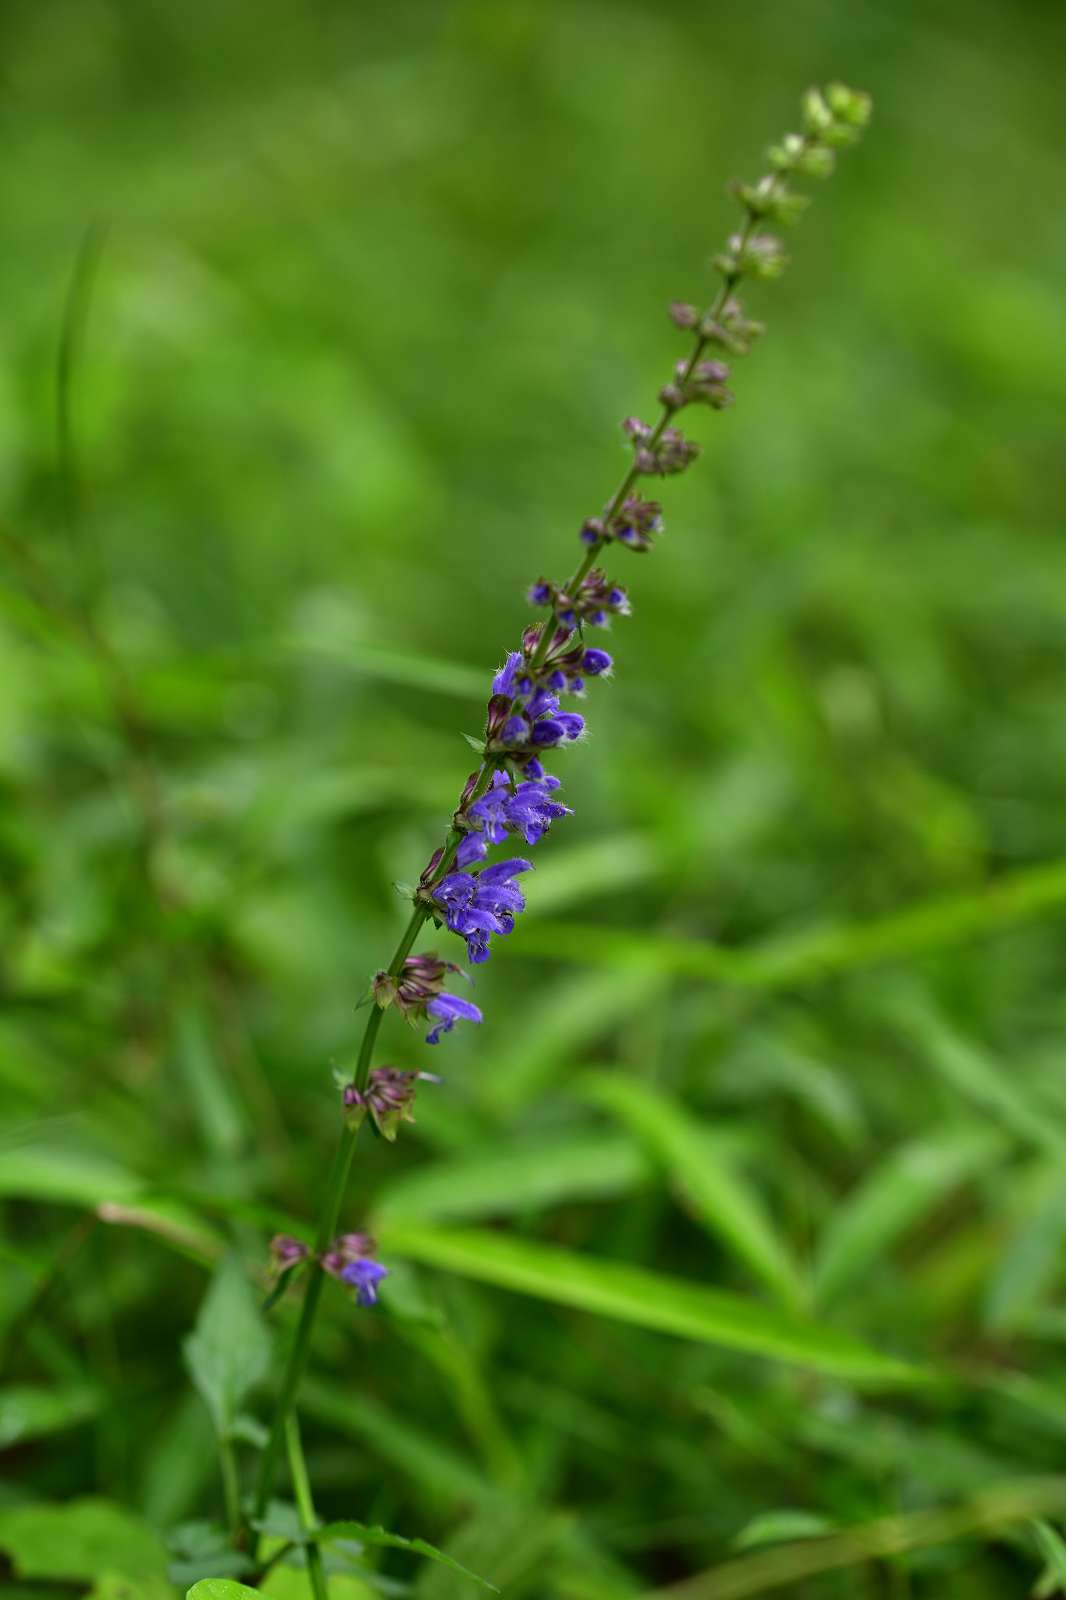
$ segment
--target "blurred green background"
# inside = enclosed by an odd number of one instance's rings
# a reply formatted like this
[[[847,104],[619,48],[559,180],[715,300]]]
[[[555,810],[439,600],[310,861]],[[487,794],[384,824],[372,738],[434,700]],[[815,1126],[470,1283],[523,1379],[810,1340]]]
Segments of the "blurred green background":
[[[385,1058],[445,1073],[396,1149],[364,1138],[346,1222],[376,1226],[394,1275],[374,1315],[329,1289],[303,1414],[319,1509],[432,1539],[513,1594],[605,1600],[662,1589],[682,1600],[761,1594],[977,1600],[1064,1592],[1066,1487],[1066,998],[1066,717],[1066,468],[1061,6],[965,0],[393,4],[4,0],[2,38],[0,697],[2,1330],[0,1545],[10,1594],[116,1596],[104,1568],[167,1594],[157,1537],[220,1503],[210,1424],[180,1353],[226,1238],[256,1272],[275,1226],[308,1227],[338,1121],[329,1065],[351,1063],[367,976],[389,954],[405,914],[393,882],[417,877],[465,779],[489,677],[525,623],[525,584],[573,566],[576,531],[621,474],[620,416],[645,413],[681,346],[665,304],[711,296],[707,261],[735,220],[725,181],[754,176],[808,83],[838,77],[874,92],[876,120],[797,230],[787,277],[751,295],[770,332],[735,375],[736,409],[695,419],[704,459],[665,491],[668,531],[653,555],[612,561],[635,606],[610,637],[619,671],[590,696],[591,739],[558,762],[575,814],[539,849],[528,914],[476,982],[486,1021],[428,1052],[388,1018]],[[62,1527],[26,1556],[27,1506],[96,1495],[125,1508],[123,1553],[77,1555]],[[394,1554],[334,1583],[337,1595],[475,1593],[453,1573]],[[926,1373],[899,1387],[804,1329],[805,1318]],[[657,1330],[684,1309],[678,1278],[742,1297],[680,1338]],[[600,1262],[617,1262],[625,1310],[591,1310]],[[304,1594],[304,1575],[278,1569],[273,1594]],[[837,1543],[774,1542],[860,1526]]]

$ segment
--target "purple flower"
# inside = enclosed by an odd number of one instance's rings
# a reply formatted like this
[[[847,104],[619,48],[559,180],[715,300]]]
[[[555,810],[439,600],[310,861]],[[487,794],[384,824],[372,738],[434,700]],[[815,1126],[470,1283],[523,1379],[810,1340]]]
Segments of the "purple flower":
[[[597,676],[609,673],[613,665],[611,656],[606,652],[597,648],[591,648],[585,651],[583,658],[584,669],[592,676]]]
[[[483,836],[479,833],[474,832],[465,834],[456,851],[455,862],[460,869],[469,866],[475,861],[484,857],[487,853],[487,844]]]
[[[516,651],[509,654],[505,665],[496,675],[493,681],[493,693],[513,696],[515,678],[522,661],[522,654]]]
[[[553,820],[573,813],[570,808],[549,797],[559,786],[559,779],[545,773],[534,757],[526,767],[531,776],[512,788],[510,780],[505,773],[496,773],[492,788],[469,807],[468,816],[482,825],[483,835],[466,835],[496,844],[502,843],[511,831],[520,832],[528,844],[535,844],[544,836]],[[482,841],[479,851],[469,854],[467,861],[460,861],[457,852],[457,863],[461,866],[486,853],[486,845]]]
[[[470,805],[468,815],[479,822],[488,841],[494,844],[502,843],[506,839],[508,831],[507,805],[510,794],[510,780],[505,772],[497,771],[494,775],[492,785],[484,795]]]
[[[357,1303],[363,1306],[373,1305],[377,1299],[377,1285],[388,1273],[388,1269],[371,1258],[376,1244],[369,1234],[360,1232],[342,1234],[335,1239],[320,1258],[322,1268],[334,1277],[357,1290]]]
[[[562,724],[566,738],[571,741],[575,740],[583,734],[586,725],[584,717],[575,712],[560,712],[556,720]]]
[[[479,872],[454,872],[447,875],[434,889],[434,899],[449,929],[466,939],[469,960],[476,965],[488,959],[488,939],[492,933],[506,935],[512,931],[515,915],[525,908],[524,898],[513,879],[517,874],[531,869],[532,864],[519,858],[493,864]]]
[[[510,797],[507,806],[507,818],[511,827],[522,834],[527,844],[535,846],[549,829],[551,822],[565,815],[572,815],[572,809],[550,798],[551,793],[560,785],[557,778],[548,775],[540,779],[520,783]]]
[[[436,1025],[426,1034],[426,1043],[430,1045],[437,1044],[442,1033],[451,1032],[456,1020],[463,1019],[478,1023],[482,1021],[482,1014],[477,1006],[461,998],[442,992],[433,998],[427,1006],[427,1014],[436,1020]]]
[[[356,1303],[362,1307],[371,1307],[378,1301],[378,1286],[383,1279],[388,1276],[388,1269],[380,1263],[369,1258],[361,1258],[351,1262],[342,1269],[339,1275],[341,1280],[353,1287],[356,1291]]]

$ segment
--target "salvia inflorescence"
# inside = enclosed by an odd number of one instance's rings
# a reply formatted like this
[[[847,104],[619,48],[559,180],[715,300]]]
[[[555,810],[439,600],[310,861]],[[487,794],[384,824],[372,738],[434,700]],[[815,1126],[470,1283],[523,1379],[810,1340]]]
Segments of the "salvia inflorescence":
[[[662,531],[662,505],[644,492],[643,482],[684,472],[700,451],[676,424],[681,412],[700,403],[718,411],[733,404],[730,363],[748,354],[764,327],[750,317],[738,291],[743,280],[776,278],[788,263],[774,226],[795,223],[809,201],[790,187],[793,178],[825,178],[833,171],[836,149],[855,142],[870,117],[870,97],[837,84],[808,91],[802,102],[803,132],[789,134],[768,151],[769,170],[753,183],[732,186],[744,213],[742,224],[712,261],[720,286],[707,310],[677,301],[668,311],[675,327],[691,335],[692,345],[658,393],[659,415],[653,423],[630,415],[620,425],[631,457],[620,485],[601,512],[585,520],[578,531],[584,553],[572,577],[562,585],[540,577],[529,587],[528,601],[547,615],[526,630],[493,679],[478,767],[466,782],[445,843],[434,852],[414,892],[414,914],[394,961],[374,978],[370,995],[377,1009],[394,1007],[413,1025],[428,1025],[425,1041],[433,1046],[460,1021],[481,1022],[479,1007],[443,987],[460,966],[434,953],[410,954],[416,936],[427,920],[461,938],[472,966],[488,960],[493,939],[509,935],[526,904],[521,881],[534,865],[514,847],[535,848],[555,823],[573,813],[560,797],[561,781],[543,765],[583,737],[586,719],[567,702],[584,698],[593,680],[611,676],[613,657],[586,635],[631,612],[627,589],[601,565],[618,546],[645,553]],[[357,1075],[341,1086],[347,1124],[354,1130],[368,1115],[379,1134],[392,1141],[402,1121],[410,1121],[417,1083],[432,1076],[416,1070],[368,1066],[376,1025],[368,1030]],[[373,1242],[364,1234],[345,1234],[316,1254],[294,1239],[279,1235],[271,1249],[277,1274],[313,1261],[351,1287],[360,1305],[373,1305],[386,1268],[372,1258]],[[486,857],[498,846],[508,852],[489,864]]]

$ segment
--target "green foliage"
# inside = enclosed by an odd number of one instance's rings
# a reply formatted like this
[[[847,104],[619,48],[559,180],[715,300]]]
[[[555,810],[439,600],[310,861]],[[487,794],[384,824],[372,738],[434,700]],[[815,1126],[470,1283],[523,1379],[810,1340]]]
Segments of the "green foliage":
[[[62,1505],[28,1504],[0,1509],[0,1549],[7,1555],[16,1574],[29,1579],[51,1579],[75,1582],[115,1574],[140,1587],[141,1593],[153,1600],[165,1594],[165,1554],[155,1534],[146,1524],[123,1507],[103,1499],[89,1497]]]
[[[491,1232],[420,1228],[413,1224],[397,1223],[384,1234],[385,1247],[393,1253],[562,1305],[698,1341],[808,1366],[816,1370],[875,1386],[921,1382],[923,1372],[835,1331],[768,1308],[754,1301],[615,1261],[601,1260]]]
[[[186,1600],[248,1600],[248,1597],[261,1596],[262,1591],[229,1578],[202,1578],[187,1589]]]
[[[240,1261],[230,1254],[220,1263],[202,1304],[193,1332],[184,1341],[183,1350],[191,1377],[208,1410],[220,1439],[233,1438],[242,1404],[266,1374],[270,1358],[270,1338],[256,1307],[255,1298]]]
[[[785,1305],[798,1309],[806,1299],[801,1274],[767,1216],[756,1193],[744,1181],[727,1159],[723,1160],[702,1127],[666,1095],[635,1080],[604,1076],[587,1078],[582,1086],[594,1101],[626,1122],[644,1140],[679,1188],[683,1201],[705,1227],[718,1235]]]
[[[343,1520],[324,1525],[316,1532],[316,1541],[325,1544],[330,1542],[351,1540],[368,1547],[404,1550],[419,1555],[448,1569],[494,1593],[500,1592],[497,1586],[480,1577],[445,1553],[423,1539],[406,1537],[386,1530],[379,1526],[369,1526],[353,1520]]]
[[[8,0],[2,27],[8,158],[0,170],[0,679],[0,1524],[12,1598],[91,1592],[99,1600],[176,1600],[197,1577],[254,1582],[269,1600],[309,1600],[300,1547],[260,1578],[224,1523],[217,1441],[227,1436],[231,1517],[244,1517],[271,1406],[263,1321],[279,1358],[295,1332],[296,1292],[260,1316],[267,1239],[308,1230],[337,1136],[332,1069],[352,1067],[363,998],[406,913],[394,885],[416,880],[469,772],[489,679],[527,620],[525,585],[570,568],[578,526],[618,481],[620,417],[647,409],[684,347],[664,308],[714,293],[707,259],[736,226],[735,176],[772,233],[813,193],[779,284],[745,283],[748,317],[769,326],[729,377],[736,407],[695,417],[699,468],[665,487],[666,535],[648,558],[611,552],[635,610],[609,634],[616,674],[589,694],[590,739],[558,758],[570,817],[535,852],[527,915],[475,978],[485,1022],[429,1050],[389,1014],[381,1058],[440,1071],[395,1147],[362,1137],[341,1226],[376,1229],[392,1272],[372,1313],[325,1283],[300,1418],[318,1518],[412,1530],[507,1593],[551,1600],[780,1594],[805,1600],[1002,1600],[1056,1583],[1066,1416],[1062,927],[1066,913],[1066,555],[1061,227],[1063,11],[1031,0],[810,0],[803,5],[494,0],[391,6]],[[331,1600],[388,1592],[398,1573],[426,1600],[475,1590],[451,1569],[397,1549],[325,1547]],[[802,142],[804,85],[837,72],[873,91],[878,115],[858,150]],[[831,84],[806,103],[807,124],[836,140],[862,121],[863,103]],[[766,139],[781,185],[755,183]]]

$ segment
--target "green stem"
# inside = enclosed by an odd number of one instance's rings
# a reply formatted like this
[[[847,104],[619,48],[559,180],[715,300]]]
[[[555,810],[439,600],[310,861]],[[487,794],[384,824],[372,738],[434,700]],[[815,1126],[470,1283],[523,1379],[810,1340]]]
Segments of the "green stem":
[[[261,1518],[269,1500],[286,1427],[309,1356],[311,1338],[323,1284],[322,1270],[313,1270],[307,1274],[307,1286],[268,1441],[262,1457],[257,1485],[256,1514]],[[316,1240],[316,1252],[321,1254],[334,1236],[353,1155],[356,1132],[344,1129],[321,1210]],[[360,1091],[365,1091],[372,1065],[373,1051],[384,1013],[376,1004],[370,1010],[359,1051],[353,1082]],[[423,925],[434,913],[425,899],[417,901],[407,926],[387,970],[398,977]],[[444,842],[440,859],[429,881],[431,887],[445,875],[452,863],[464,832],[453,824]],[[607,529],[639,475],[635,463],[625,474],[606,507],[603,520]],[[555,608],[542,629],[529,669],[534,672],[544,662],[559,622]],[[485,794],[501,758],[490,754],[483,759],[469,802]],[[566,592],[574,591],[589,571],[607,540],[602,538],[589,548],[566,587]],[[703,320],[717,320],[736,284],[736,275],[726,275]],[[683,382],[690,378],[709,340],[699,332],[681,377]],[[675,410],[665,404],[648,443],[658,443]],[[749,215],[741,232],[741,246],[749,240],[756,225],[756,217]]]
[[[303,1451],[298,1420],[295,1412],[290,1411],[286,1419],[285,1432],[287,1451],[294,1493],[302,1531],[307,1537],[305,1548],[310,1586],[315,1600],[328,1600],[328,1585],[325,1577],[321,1551],[315,1539],[318,1523]]]
[[[234,1447],[231,1437],[219,1437],[219,1461],[222,1480],[226,1518],[229,1531],[235,1543],[239,1542],[242,1531],[242,1519],[239,1483]]]
[[[306,1275],[306,1287],[299,1319],[287,1362],[267,1444],[260,1463],[255,1502],[257,1517],[263,1517],[271,1494],[288,1418],[309,1358],[312,1333],[324,1282],[324,1272],[313,1267]],[[321,1206],[315,1240],[315,1253],[320,1256],[335,1235],[354,1153],[357,1130],[345,1127],[342,1132]],[[374,1047],[384,1014],[375,1004],[370,1010],[361,1043],[355,1074],[356,1085],[364,1090],[369,1077]],[[429,913],[421,906],[416,906],[388,968],[391,973],[397,976]]]

